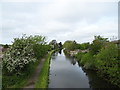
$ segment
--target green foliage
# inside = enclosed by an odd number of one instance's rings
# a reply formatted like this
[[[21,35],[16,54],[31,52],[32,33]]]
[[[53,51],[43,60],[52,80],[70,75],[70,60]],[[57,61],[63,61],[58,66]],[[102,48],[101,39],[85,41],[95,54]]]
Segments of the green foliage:
[[[65,48],[67,50],[73,50],[77,49],[78,45],[75,41],[67,41],[63,44],[63,48]]]
[[[22,73],[18,75],[17,74],[9,75],[4,75],[3,73],[2,78],[2,87],[5,88],[20,88],[24,87],[27,83],[28,80],[34,72],[35,68],[36,68],[40,61],[39,59],[37,62],[31,63],[27,66],[28,68],[26,70],[22,71]]]
[[[39,76],[38,80],[35,84],[35,88],[47,88],[48,82],[49,69],[49,65],[51,56],[54,51],[53,49],[48,55],[48,56],[45,62],[44,63]]]
[[[107,75],[107,78],[113,83],[117,85],[120,85],[120,71],[119,67],[118,52],[118,48],[115,44],[111,43],[108,44],[104,47],[102,48],[100,52],[96,55],[96,61],[97,65],[95,66],[101,71],[99,72],[103,75]]]
[[[85,49],[89,49],[90,47],[90,43],[81,43],[83,44],[78,44],[78,49],[85,50]]]
[[[24,86],[27,81],[30,77],[34,71],[36,66],[37,66],[41,57],[45,56],[45,53],[46,55],[49,49],[50,51],[50,47],[51,46],[47,45],[46,46],[45,37],[41,36],[32,36],[26,37],[28,36],[24,36],[21,38],[15,38],[13,43],[9,49],[8,49],[3,58],[3,71],[2,76],[3,82],[2,86],[5,87],[20,87]]]
[[[108,42],[107,38],[103,38],[100,36],[95,36],[95,40],[93,40],[93,42],[90,47],[91,50],[90,51],[93,55],[97,54],[105,44],[107,42]]]
[[[82,57],[85,53],[80,52],[74,56],[76,57],[78,61],[80,61]]]
[[[111,43],[108,44],[100,50],[100,51],[96,56],[96,60],[99,64],[100,66],[100,62],[99,62],[100,60],[102,64],[105,65],[109,66],[114,65],[116,65],[118,61],[117,59],[118,57],[118,49],[116,45]],[[103,67],[99,66],[98,69],[99,67],[99,69]]]
[[[62,49],[62,45],[63,46],[61,41],[59,44],[59,48]]]
[[[3,58],[3,68],[4,68],[3,70],[8,73],[12,74],[12,73],[16,74],[14,73],[18,73],[22,70],[25,69],[25,66],[30,63],[33,62],[35,62],[36,61],[34,52],[33,47],[35,44],[41,44],[41,45],[45,44],[45,37],[39,36],[32,36],[26,37],[28,36],[24,36],[21,38],[16,38],[15,37],[14,42],[9,49],[5,54]]]
[[[99,42],[99,40],[95,40],[94,44],[95,43],[93,46],[95,46],[94,47],[91,52],[86,53],[86,54],[79,53],[75,56],[79,59],[79,63],[86,69],[89,69],[96,70],[97,68],[99,76],[101,76],[105,78],[107,80],[111,82],[111,83],[116,85],[120,87],[120,64],[119,60],[120,60],[118,56],[118,51],[119,53],[117,45],[114,44],[109,42],[108,43],[104,43],[107,41],[105,39],[105,42]],[[93,55],[92,51],[94,52],[98,51],[97,52],[96,54],[94,53]],[[98,43],[101,45],[96,44]],[[97,46],[94,45],[99,45]],[[97,49],[98,48],[100,49]]]
[[[48,45],[35,44],[33,47],[35,56],[38,60],[39,59],[42,57],[46,54],[48,54],[46,53],[50,50],[50,46]]]
[[[82,56],[80,63],[85,67],[83,68],[90,69],[94,69],[95,68],[94,63],[94,58],[92,54],[90,53],[85,53],[87,54],[83,55],[83,58]]]
[[[2,48],[9,48],[9,45],[7,44],[2,46],[4,47]]]
[[[58,49],[59,47],[59,42],[58,44],[56,40],[52,40],[49,44],[51,46],[52,50],[54,49]]]

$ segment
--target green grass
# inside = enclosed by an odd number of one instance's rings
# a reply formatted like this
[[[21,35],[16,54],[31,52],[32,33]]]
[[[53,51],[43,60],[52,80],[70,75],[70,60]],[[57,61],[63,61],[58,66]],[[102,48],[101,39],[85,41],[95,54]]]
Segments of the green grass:
[[[24,87],[27,83],[30,77],[33,75],[34,71],[40,62],[42,60],[40,59],[36,62],[32,63],[28,66],[29,68],[25,71],[22,72],[22,75],[18,76],[15,74],[11,76],[8,76],[3,74],[2,77],[2,83],[3,81],[2,86],[4,88],[20,88]]]
[[[47,88],[48,86],[48,81],[49,69],[49,65],[51,56],[54,51],[53,49],[48,55],[47,59],[46,60],[43,65],[42,69],[39,76],[38,81],[36,81],[35,86],[35,88]]]

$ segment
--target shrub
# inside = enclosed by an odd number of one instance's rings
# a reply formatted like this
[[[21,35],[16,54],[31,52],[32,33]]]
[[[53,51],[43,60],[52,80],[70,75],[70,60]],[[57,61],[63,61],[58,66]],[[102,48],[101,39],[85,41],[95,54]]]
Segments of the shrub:
[[[74,56],[76,57],[78,61],[80,61],[82,57],[85,53],[80,52]]]
[[[108,44],[100,50],[100,51],[96,56],[96,60],[98,64],[98,68],[100,69],[102,68],[105,67],[103,68],[108,67],[112,67],[118,63],[118,59],[117,61],[118,55],[118,49],[116,45],[111,43]],[[102,67],[101,66],[102,64]]]
[[[113,83],[117,85],[120,85],[120,70],[119,66],[118,53],[118,48],[115,44],[111,43],[108,43],[105,47],[104,46],[96,56],[96,61],[97,65],[95,66],[101,71],[99,73],[102,75],[107,75],[107,79],[108,79]]]
[[[91,54],[96,55],[98,52],[99,54],[99,52],[101,49],[106,43],[107,42],[108,42],[107,38],[104,38],[100,36],[95,36],[95,40],[93,40],[93,42],[90,47],[91,51],[90,49]]]
[[[89,42],[87,43],[78,44],[78,49],[85,50],[85,49],[89,49],[90,47],[90,43]]]
[[[25,66],[32,62],[35,62],[36,60],[33,48],[34,45],[38,43],[42,44],[46,43],[44,42],[45,38],[41,36],[36,36],[32,37],[34,36],[30,36],[28,37],[24,36],[21,38],[16,38],[15,37],[14,42],[9,49],[5,54],[3,58],[3,71],[10,74],[15,73],[20,73],[20,70],[21,72],[24,68],[25,70]]]
[[[94,58],[91,53],[86,53],[86,54],[82,56],[80,63],[85,66],[84,67],[84,68],[89,69],[94,69]]]
[[[35,44],[33,47],[35,55],[36,58],[39,59],[45,55],[50,49],[50,46],[48,45]]]

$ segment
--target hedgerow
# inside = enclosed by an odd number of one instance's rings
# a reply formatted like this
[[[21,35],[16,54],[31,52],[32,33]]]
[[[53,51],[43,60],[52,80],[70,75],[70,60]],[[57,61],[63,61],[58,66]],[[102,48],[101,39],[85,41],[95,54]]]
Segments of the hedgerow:
[[[33,48],[35,44],[37,44],[44,45],[45,43],[45,38],[41,36],[30,36],[28,37],[24,35],[22,38],[15,38],[13,43],[9,49],[5,54],[3,58],[3,71],[7,73],[7,74],[18,73],[24,69],[25,69],[26,65],[30,64],[31,62],[35,62],[37,60],[35,56],[34,49],[35,48]]]

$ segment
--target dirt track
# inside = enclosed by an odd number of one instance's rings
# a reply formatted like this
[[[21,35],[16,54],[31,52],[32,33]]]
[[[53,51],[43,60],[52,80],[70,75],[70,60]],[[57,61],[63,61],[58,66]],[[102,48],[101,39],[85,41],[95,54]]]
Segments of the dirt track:
[[[42,59],[36,69],[34,73],[30,79],[29,81],[28,79],[28,82],[26,86],[24,87],[25,89],[28,88],[35,88],[35,83],[37,80],[41,71],[41,69],[44,63],[45,59]]]

